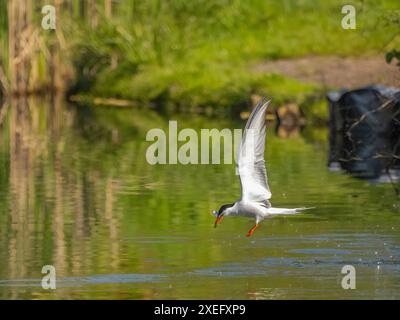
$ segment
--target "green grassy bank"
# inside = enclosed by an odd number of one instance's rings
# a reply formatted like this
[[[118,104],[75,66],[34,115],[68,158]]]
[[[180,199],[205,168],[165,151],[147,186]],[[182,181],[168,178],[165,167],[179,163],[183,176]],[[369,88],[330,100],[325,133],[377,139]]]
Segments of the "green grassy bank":
[[[279,103],[288,100],[302,103],[306,97],[322,90],[318,84],[307,85],[281,75],[267,74],[257,74],[249,70],[249,66],[262,60],[295,57],[310,55],[342,55],[349,56],[370,54],[388,50],[393,44],[392,38],[399,26],[393,22],[400,5],[397,1],[350,1],[357,8],[357,30],[344,30],[341,26],[342,14],[340,8],[349,1],[231,1],[226,0],[210,1],[127,1],[115,7],[114,18],[110,20],[103,17],[96,29],[83,25],[74,25],[74,59],[79,81],[74,89],[92,96],[124,98],[144,103],[155,102],[159,105],[175,107],[179,109],[207,108],[218,109],[245,103],[252,93],[272,95]]]
[[[57,61],[66,62],[75,74],[70,93],[79,95],[89,100],[94,97],[128,99],[143,105],[151,104],[161,108],[171,108],[182,111],[203,110],[223,111],[230,107],[242,108],[248,104],[251,93],[272,96],[277,102],[292,101],[301,103],[325,90],[318,84],[305,84],[282,75],[258,73],[249,67],[266,60],[316,55],[362,56],[372,54],[382,54],[398,47],[399,39],[400,4],[398,0],[360,0],[356,1],[294,0],[271,1],[263,0],[240,1],[236,0],[178,0],[74,1],[70,0],[58,5],[57,33],[40,31],[38,35],[45,35],[48,43],[60,42],[61,56]],[[344,30],[341,25],[343,16],[342,7],[351,3],[356,9],[357,28],[353,30]],[[34,3],[37,24],[40,23],[40,7],[45,3],[41,0]]]

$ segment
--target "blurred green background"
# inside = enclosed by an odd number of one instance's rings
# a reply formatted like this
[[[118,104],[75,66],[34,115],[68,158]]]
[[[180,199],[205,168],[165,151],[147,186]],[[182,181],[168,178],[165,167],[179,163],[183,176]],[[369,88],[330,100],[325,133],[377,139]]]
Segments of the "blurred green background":
[[[96,298],[133,299],[240,299],[329,299],[400,298],[400,273],[399,200],[394,184],[358,180],[327,168],[328,140],[326,91],[342,87],[356,87],[374,82],[395,86],[400,85],[397,63],[400,28],[400,4],[398,0],[331,1],[313,0],[252,1],[224,0],[114,0],[0,1],[0,299],[91,299]],[[211,210],[239,198],[240,188],[234,165],[150,165],[146,160],[146,133],[153,128],[168,129],[168,120],[177,120],[179,129],[243,128],[248,110],[261,94],[273,98],[272,110],[296,110],[298,123],[288,129],[268,121],[266,160],[274,206],[288,207],[309,206],[318,208],[305,214],[265,221],[251,239],[244,236],[254,222],[244,219],[225,219],[219,228],[214,230]],[[41,268],[49,263],[57,269],[57,290],[44,290],[41,286]],[[347,264],[354,265],[357,271],[357,290],[343,290],[341,268]],[[351,3],[356,9],[357,29],[342,29],[342,7]],[[45,30],[41,27],[43,6],[49,4],[56,8],[56,30]]]
[[[293,78],[284,70],[262,69],[264,61],[292,58],[323,56],[358,57],[358,61],[370,56],[378,57],[384,65],[385,54],[399,47],[399,4],[397,0],[359,1],[297,1],[285,0],[281,1],[197,0],[192,1],[176,0],[114,1],[110,0],[32,1],[2,1],[0,5],[0,66],[16,92],[33,91],[42,91],[49,87],[66,89],[71,94],[79,94],[79,100],[92,101],[94,97],[126,99],[142,105],[153,105],[161,109],[185,111],[213,111],[248,108],[250,94],[272,95],[277,103],[292,101],[299,103],[306,109],[312,109],[309,103],[304,103],[308,98],[322,95],[329,86],[329,78],[341,76],[327,72],[328,86],[318,80],[308,84]],[[41,29],[42,6],[51,3],[56,7],[56,30],[45,30]],[[356,30],[346,30],[341,27],[342,6],[352,4],[356,10]],[[311,60],[304,68],[317,64],[321,68],[326,64],[325,60]],[[23,66],[23,70],[16,84],[13,74]],[[382,65],[375,67],[375,73],[382,73]],[[315,113],[321,112],[316,106]]]

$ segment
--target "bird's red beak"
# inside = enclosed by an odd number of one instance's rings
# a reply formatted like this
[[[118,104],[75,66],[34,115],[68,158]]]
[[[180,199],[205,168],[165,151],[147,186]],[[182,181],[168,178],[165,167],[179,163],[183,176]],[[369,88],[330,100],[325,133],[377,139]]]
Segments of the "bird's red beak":
[[[215,222],[214,228],[215,227],[216,228],[218,224],[222,221],[223,217],[223,216],[221,213],[217,218]]]

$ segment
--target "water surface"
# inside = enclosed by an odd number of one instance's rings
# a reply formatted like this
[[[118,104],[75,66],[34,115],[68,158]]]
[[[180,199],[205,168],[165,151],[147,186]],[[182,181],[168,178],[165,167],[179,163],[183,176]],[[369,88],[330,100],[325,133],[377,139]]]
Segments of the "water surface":
[[[273,204],[281,207],[312,206],[317,208],[300,215],[266,220],[251,238],[244,237],[254,222],[243,218],[226,218],[216,230],[210,211],[236,199],[241,191],[233,165],[148,165],[145,155],[149,143],[144,140],[150,128],[167,128],[169,119],[178,120],[178,128],[241,128],[245,123],[226,119],[212,119],[157,114],[144,109],[131,109],[66,105],[61,99],[16,101],[9,105],[0,129],[0,297],[26,299],[97,299],[267,299],[400,298],[400,201],[390,184],[373,184],[327,169],[327,133],[326,129],[307,127],[290,139],[280,138],[272,127],[268,129],[266,159]],[[41,288],[42,265],[54,265],[57,273],[57,290],[45,290]],[[341,268],[348,264],[353,265],[357,272],[357,290],[343,290]]]

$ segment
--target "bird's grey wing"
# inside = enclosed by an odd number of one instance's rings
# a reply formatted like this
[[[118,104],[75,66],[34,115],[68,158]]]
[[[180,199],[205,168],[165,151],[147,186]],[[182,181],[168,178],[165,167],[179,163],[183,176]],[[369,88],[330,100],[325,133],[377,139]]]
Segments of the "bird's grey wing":
[[[247,122],[240,146],[238,152],[237,163],[237,167],[240,178],[242,194],[242,200],[255,201],[260,202],[269,207],[270,205],[269,200],[272,194],[268,185],[264,156],[266,132],[266,124],[265,122],[266,110],[271,100],[266,101],[262,100],[257,105],[252,112]]]

